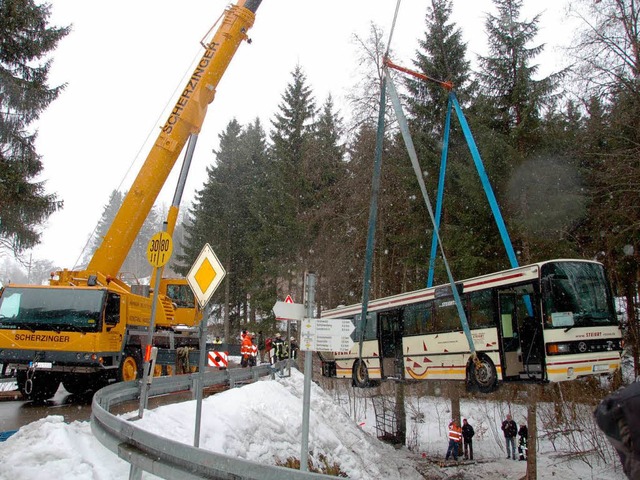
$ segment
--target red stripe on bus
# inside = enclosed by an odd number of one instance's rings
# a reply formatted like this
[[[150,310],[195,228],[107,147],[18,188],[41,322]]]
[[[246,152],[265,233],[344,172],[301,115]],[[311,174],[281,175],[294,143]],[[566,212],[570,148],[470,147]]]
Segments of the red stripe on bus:
[[[574,364],[579,363],[594,363],[612,361],[618,361],[621,359],[618,357],[614,357],[610,358],[598,359],[578,360],[558,362],[547,362],[547,366],[558,365]]]
[[[434,296],[434,291],[428,291],[430,292],[425,292],[411,296],[379,303],[375,301],[370,302],[368,311],[374,311],[386,307],[405,304],[415,300],[426,299],[430,298]],[[332,312],[331,316],[322,318],[333,318],[333,315],[346,315],[354,313],[361,313],[362,307],[361,305],[355,307],[342,309],[338,312]]]
[[[512,279],[517,278],[524,276],[524,273],[518,273],[496,278],[490,279],[473,283],[465,284],[464,285],[465,288],[475,287],[481,285],[487,285],[493,283],[499,282]]]

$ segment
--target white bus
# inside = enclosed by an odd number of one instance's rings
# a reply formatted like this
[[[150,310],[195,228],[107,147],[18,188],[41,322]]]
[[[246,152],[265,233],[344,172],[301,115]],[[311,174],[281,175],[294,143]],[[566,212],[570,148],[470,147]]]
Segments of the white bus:
[[[561,382],[589,375],[611,374],[620,367],[623,342],[612,294],[603,265],[594,261],[562,259],[543,262],[461,281],[456,284],[470,328],[478,360],[473,363],[467,338],[463,331],[450,284],[415,291],[369,301],[361,357],[359,351],[362,305],[358,304],[324,311],[321,318],[352,319],[357,326],[354,336],[355,346],[348,352],[321,352],[323,376],[351,378],[356,387],[372,386],[387,378],[410,380],[464,380],[470,388],[486,393],[495,389],[499,381]]]

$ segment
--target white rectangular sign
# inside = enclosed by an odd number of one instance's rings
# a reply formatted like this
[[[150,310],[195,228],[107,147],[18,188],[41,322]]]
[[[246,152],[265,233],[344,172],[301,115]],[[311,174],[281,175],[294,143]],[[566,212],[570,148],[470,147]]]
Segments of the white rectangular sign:
[[[300,349],[307,351],[328,351],[343,352],[351,350],[354,343],[350,336],[355,329],[355,327],[350,319],[313,319],[306,318],[301,323],[301,342]]]
[[[277,301],[274,306],[273,310],[276,320],[303,320],[305,312],[305,308],[303,304],[289,303],[281,301]]]

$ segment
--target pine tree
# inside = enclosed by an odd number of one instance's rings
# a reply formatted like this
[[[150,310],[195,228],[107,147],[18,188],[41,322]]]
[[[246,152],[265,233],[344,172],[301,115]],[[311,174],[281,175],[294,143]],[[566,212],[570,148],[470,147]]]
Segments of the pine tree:
[[[32,0],[3,0],[0,4],[0,203],[0,247],[10,248],[17,254],[36,245],[42,236],[37,227],[64,204],[55,195],[46,193],[44,182],[35,180],[43,169],[42,161],[35,148],[36,133],[31,126],[52,101],[58,97],[64,86],[50,87],[47,83],[51,60],[43,60],[69,32],[69,27],[49,27],[50,6],[46,4],[38,5]]]
[[[273,224],[270,229],[272,233],[271,243],[275,256],[281,263],[280,276],[286,284],[284,288],[290,291],[299,287],[299,283],[304,266],[306,243],[303,213],[309,205],[309,196],[301,170],[307,162],[310,147],[313,137],[316,108],[311,89],[307,84],[306,76],[300,66],[296,66],[292,74],[292,81],[287,85],[277,112],[272,123],[270,158],[271,180],[269,194],[270,213]]]
[[[272,308],[276,290],[265,285],[265,278],[271,278],[267,269],[261,268],[262,251],[259,247],[262,239],[261,222],[265,214],[260,199],[264,188],[266,149],[264,132],[258,119],[244,130],[234,118],[219,136],[220,147],[216,154],[216,163],[207,168],[208,177],[202,190],[198,192],[194,204],[189,210],[190,218],[185,227],[184,253],[178,258],[181,263],[177,270],[186,273],[205,243],[211,245],[226,269],[229,295],[223,302],[229,305],[231,323],[254,318],[256,314],[264,315]],[[265,294],[268,298],[268,310],[265,302]]]
[[[531,62],[543,51],[544,45],[530,46],[538,33],[539,14],[529,21],[521,21],[520,16],[523,0],[492,0],[498,11],[498,15],[488,15],[485,25],[489,40],[489,56],[479,56],[481,69],[478,75],[483,96],[493,107],[493,126],[501,133],[510,137],[515,148],[524,155],[540,141],[539,130],[541,112],[551,99],[557,82],[563,76],[562,72],[537,80],[535,78],[539,66]]]
[[[478,214],[486,205],[468,147],[460,129],[456,114],[452,112],[445,179],[443,214],[440,225],[440,233],[449,262],[458,278],[477,274],[487,269],[483,262],[483,252],[477,248],[477,236],[471,233],[478,228],[474,225],[482,218],[489,219]],[[426,30],[413,63],[420,73],[432,78],[451,82],[457,98],[461,105],[469,104],[475,87],[470,78],[470,65],[466,57],[467,48],[462,40],[461,31],[451,21],[451,0],[432,0],[426,16]],[[449,93],[441,84],[408,78],[407,83],[411,131],[418,155],[426,172],[425,180],[432,205],[436,206],[437,185],[440,173],[445,117]],[[412,223],[416,228],[414,232],[415,269],[424,275],[423,284],[426,280],[425,269],[428,265],[433,226],[427,214],[420,191],[416,190],[417,200],[412,210]],[[436,263],[436,282],[446,281],[443,263],[439,259]],[[415,173],[407,172],[416,184]],[[421,253],[422,265],[419,258]]]
[[[419,46],[413,64],[417,71],[433,79],[451,82],[457,97],[462,104],[468,101],[471,92],[470,77],[470,64],[466,57],[467,46],[462,40],[462,31],[451,22],[452,0],[431,0],[431,5],[428,9],[426,17],[426,31],[423,39],[419,40]],[[407,77],[406,86],[409,93],[407,101],[412,117],[412,126],[421,132],[434,133],[437,137],[437,141],[441,139],[444,124],[447,102],[448,92],[441,84]]]
[[[553,183],[552,170],[546,170],[545,158],[540,155],[547,153],[549,142],[542,135],[544,118],[557,102],[555,92],[565,72],[559,72],[540,79],[535,79],[539,66],[533,63],[536,56],[542,52],[544,45],[531,46],[538,33],[539,14],[529,21],[520,20],[521,0],[493,0],[498,11],[497,15],[488,15],[485,25],[489,43],[489,55],[479,57],[480,67],[479,75],[480,95],[474,106],[476,136],[487,172],[510,235],[514,250],[520,253],[519,263],[527,263],[547,258],[550,253],[547,248],[550,244],[540,242],[539,228],[532,229],[531,205],[538,201],[532,195],[536,190],[528,189],[518,180],[527,181],[522,171],[533,174],[537,181]],[[495,234],[498,230],[494,227],[484,238],[500,248],[485,251],[484,256],[492,259],[493,270],[508,266],[501,240]],[[571,168],[571,163],[565,159],[561,169]],[[573,195],[574,191],[566,191],[567,198]],[[509,191],[516,194],[509,197]],[[491,223],[495,225],[491,214]]]

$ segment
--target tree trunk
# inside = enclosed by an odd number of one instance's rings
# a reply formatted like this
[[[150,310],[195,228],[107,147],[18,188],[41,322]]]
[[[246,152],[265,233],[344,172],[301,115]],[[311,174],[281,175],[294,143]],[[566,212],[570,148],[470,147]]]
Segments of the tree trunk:
[[[529,390],[529,401],[527,407],[527,427],[528,431],[527,446],[527,463],[526,480],[537,480],[537,406],[539,394],[541,386],[534,385]]]
[[[636,294],[633,282],[628,282],[625,290],[627,317],[629,332],[629,338],[631,341],[631,348],[634,364],[634,377],[637,378],[640,373],[639,332],[638,323],[635,306],[635,294]]]
[[[406,420],[405,397],[405,382],[395,382],[395,397],[396,433],[398,441],[403,445],[406,445]]]
[[[224,340],[228,345],[231,339],[230,336],[230,317],[229,313],[230,297],[230,281],[228,277],[230,273],[227,273],[227,279],[225,283],[225,301],[223,305]],[[230,270],[229,265],[227,265],[227,272],[231,271]]]
[[[460,402],[460,392],[456,385],[452,385],[453,388],[451,390],[452,393],[451,398],[451,419],[455,419],[459,426],[461,425]]]

